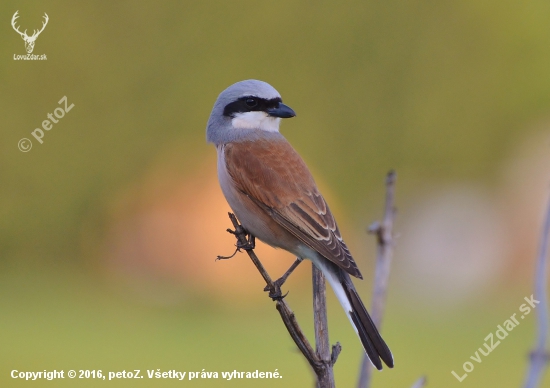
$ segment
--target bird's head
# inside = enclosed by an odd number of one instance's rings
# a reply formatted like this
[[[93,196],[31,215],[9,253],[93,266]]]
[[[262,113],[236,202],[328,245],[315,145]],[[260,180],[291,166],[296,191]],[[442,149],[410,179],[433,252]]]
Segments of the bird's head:
[[[278,132],[281,118],[290,118],[296,115],[292,109],[283,103],[280,95],[270,84],[256,80],[246,80],[234,84],[223,91],[216,100],[207,125],[207,141],[218,144],[239,140],[246,140],[247,136],[259,131]]]

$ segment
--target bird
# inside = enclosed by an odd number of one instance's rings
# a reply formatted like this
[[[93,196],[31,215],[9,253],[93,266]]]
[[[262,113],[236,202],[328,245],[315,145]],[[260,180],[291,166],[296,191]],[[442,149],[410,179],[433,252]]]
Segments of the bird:
[[[356,332],[370,361],[378,370],[382,370],[382,361],[391,369],[394,365],[393,355],[377,329],[352,283],[351,276],[362,279],[361,273],[342,237],[335,219],[304,161],[279,130],[281,119],[296,117],[294,110],[283,103],[280,93],[269,84],[259,80],[250,79],[235,83],[221,92],[215,102],[207,123],[206,140],[214,145],[217,151],[217,171],[220,187],[229,205],[248,234],[273,247],[288,251],[297,257],[297,263],[308,258],[325,276]]]

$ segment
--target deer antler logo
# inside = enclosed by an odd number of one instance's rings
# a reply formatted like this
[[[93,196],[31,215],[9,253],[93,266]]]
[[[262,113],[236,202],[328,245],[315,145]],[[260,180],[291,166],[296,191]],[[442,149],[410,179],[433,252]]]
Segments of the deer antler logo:
[[[26,33],[27,30],[21,33],[16,25],[16,19],[19,18],[18,11],[16,11],[11,20],[11,24],[15,31],[19,33],[25,42],[25,47],[28,54],[32,53],[34,48],[35,42],[40,33],[43,31],[48,22],[49,18],[45,12],[45,16],[43,16],[45,20],[40,30],[34,30],[33,35],[29,37]]]

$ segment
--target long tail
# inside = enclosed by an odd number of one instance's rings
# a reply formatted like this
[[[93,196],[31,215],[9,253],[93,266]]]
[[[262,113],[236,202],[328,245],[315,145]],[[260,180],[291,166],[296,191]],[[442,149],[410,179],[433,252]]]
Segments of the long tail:
[[[385,342],[382,338],[360,298],[348,274],[324,258],[317,258],[312,261],[323,273],[330,284],[338,299],[345,311],[361,341],[365,351],[373,365],[379,370],[383,369],[381,360],[391,369],[394,365],[393,356]]]

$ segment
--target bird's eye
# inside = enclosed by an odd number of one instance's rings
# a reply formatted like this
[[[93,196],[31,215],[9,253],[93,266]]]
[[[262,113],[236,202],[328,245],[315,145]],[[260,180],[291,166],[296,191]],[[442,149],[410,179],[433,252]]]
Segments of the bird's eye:
[[[258,104],[258,103],[257,99],[253,98],[247,98],[245,102],[249,108],[250,107],[253,108],[257,106]]]

